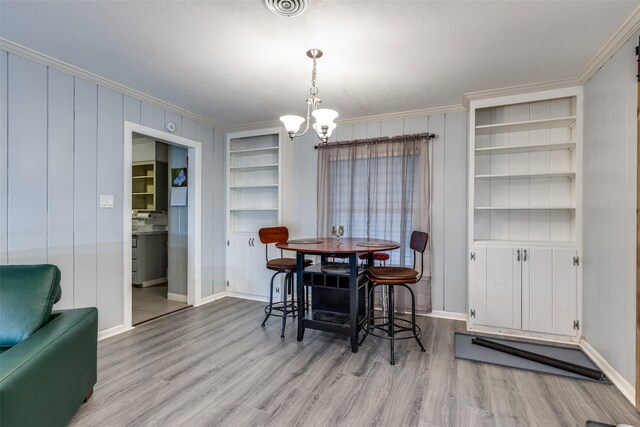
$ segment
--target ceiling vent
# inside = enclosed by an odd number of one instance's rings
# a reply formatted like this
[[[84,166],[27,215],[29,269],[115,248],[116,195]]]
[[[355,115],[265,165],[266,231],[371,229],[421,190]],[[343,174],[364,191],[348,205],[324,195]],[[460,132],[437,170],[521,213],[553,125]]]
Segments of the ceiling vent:
[[[309,0],[264,0],[266,7],[273,13],[279,16],[291,17],[296,16],[301,14],[307,10],[309,4]]]

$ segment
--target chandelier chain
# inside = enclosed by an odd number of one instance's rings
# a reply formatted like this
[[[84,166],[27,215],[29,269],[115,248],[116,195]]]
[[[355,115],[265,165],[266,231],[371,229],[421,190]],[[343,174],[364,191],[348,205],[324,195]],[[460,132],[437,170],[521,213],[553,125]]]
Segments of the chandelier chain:
[[[317,76],[316,69],[316,59],[314,56],[313,59],[312,78],[311,80],[312,86],[310,89],[310,93],[314,98],[318,93],[318,89],[316,85],[316,80]]]

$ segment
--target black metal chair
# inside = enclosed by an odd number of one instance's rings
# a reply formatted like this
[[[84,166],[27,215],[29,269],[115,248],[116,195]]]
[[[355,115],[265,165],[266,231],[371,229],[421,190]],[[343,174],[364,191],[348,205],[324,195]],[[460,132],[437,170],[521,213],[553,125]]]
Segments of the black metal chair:
[[[368,272],[368,279],[371,285],[369,289],[367,314],[364,328],[365,332],[359,344],[361,345],[369,334],[390,341],[390,364],[395,365],[394,346],[395,340],[414,338],[424,353],[425,349],[420,339],[422,335],[421,328],[416,324],[415,294],[409,285],[421,281],[424,264],[424,255],[429,237],[427,233],[413,230],[411,237],[410,246],[413,251],[413,268],[403,267],[369,267]],[[394,308],[394,289],[397,285],[408,289],[411,297],[411,320],[396,318]],[[388,316],[373,316],[374,290],[379,287],[387,287]],[[421,269],[419,274],[415,269],[416,252],[421,253]],[[376,332],[381,330],[383,333]]]
[[[269,259],[268,249],[270,244],[283,243],[288,241],[289,234],[287,227],[267,227],[259,230],[259,236],[260,240],[265,246],[265,250],[266,268],[275,272],[271,278],[269,303],[265,308],[265,318],[261,325],[263,328],[270,316],[282,317],[282,323],[281,338],[284,338],[287,317],[295,318],[297,311],[297,306],[294,300],[294,289],[293,275],[296,270],[296,259],[283,257],[282,249],[280,258]],[[274,287],[274,279],[280,274],[285,274],[283,293],[283,301],[273,301]],[[305,260],[305,267],[311,264],[311,260]],[[287,294],[292,298],[288,302]]]

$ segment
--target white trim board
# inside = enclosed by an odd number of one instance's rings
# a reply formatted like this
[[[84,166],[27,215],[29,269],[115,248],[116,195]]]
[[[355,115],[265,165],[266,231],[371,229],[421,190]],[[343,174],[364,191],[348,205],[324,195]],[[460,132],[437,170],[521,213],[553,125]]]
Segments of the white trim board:
[[[117,326],[106,329],[98,332],[98,335],[97,340],[100,341],[102,340],[134,329],[135,328],[131,326],[127,328],[122,324]]]
[[[219,300],[228,296],[226,291],[224,291],[205,297],[201,298],[200,303],[196,306],[200,306]]]
[[[187,299],[188,300],[186,295],[177,294],[173,293],[167,293],[167,300],[179,302],[183,303],[187,303]]]
[[[467,317],[466,313],[462,313],[443,311],[433,309],[431,313],[424,315],[428,317],[446,319],[460,321],[467,321]]]
[[[580,347],[604,373],[629,401],[635,406],[635,399],[636,391],[634,386],[630,383],[606,361],[606,359],[602,356],[583,338],[579,342]]]

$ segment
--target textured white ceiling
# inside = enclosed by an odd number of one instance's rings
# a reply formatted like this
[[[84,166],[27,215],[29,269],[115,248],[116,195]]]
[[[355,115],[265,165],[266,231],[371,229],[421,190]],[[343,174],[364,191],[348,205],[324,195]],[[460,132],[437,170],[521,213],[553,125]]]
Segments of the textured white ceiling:
[[[516,1],[512,2],[456,1],[345,1],[311,0],[309,12],[294,18],[277,17],[269,12],[260,0],[234,1],[127,1],[0,1],[0,37],[22,45],[170,103],[230,127],[273,121],[285,113],[304,115],[310,81],[311,61],[304,53],[310,48],[321,48],[325,54],[318,62],[318,85],[324,106],[339,111],[341,119],[460,104],[463,93],[576,76],[640,4],[636,1]]]

